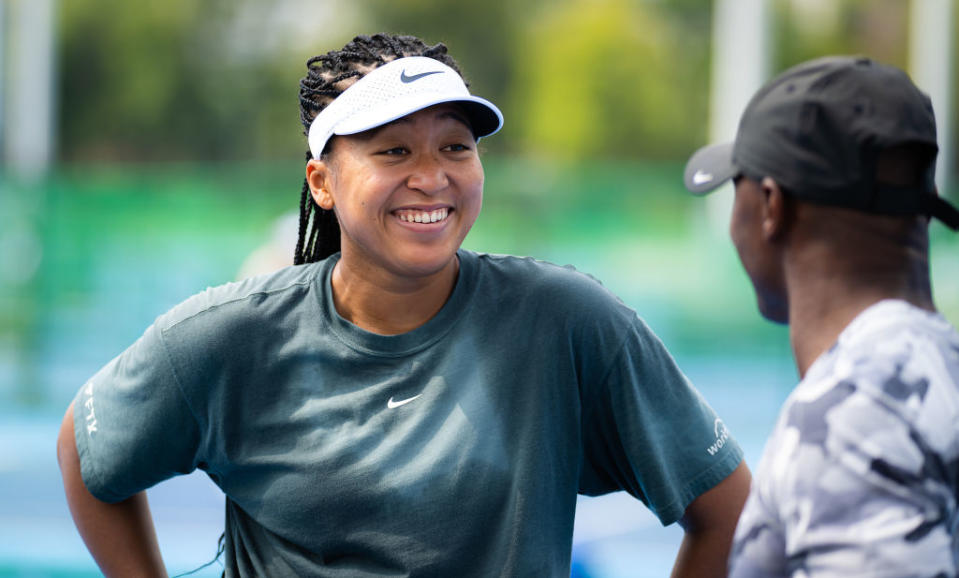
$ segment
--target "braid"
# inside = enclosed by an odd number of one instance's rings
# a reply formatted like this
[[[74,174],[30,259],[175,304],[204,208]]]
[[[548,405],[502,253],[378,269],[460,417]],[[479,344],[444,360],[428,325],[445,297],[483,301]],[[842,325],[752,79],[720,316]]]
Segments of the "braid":
[[[294,255],[294,265],[299,265],[304,263],[304,236],[312,209],[314,205],[306,178],[304,178],[301,194],[299,209],[298,238]],[[309,150],[306,153],[306,161],[308,161],[313,157]]]
[[[316,116],[348,87],[371,70],[394,59],[409,56],[424,56],[440,61],[462,75],[456,62],[447,52],[447,48],[442,42],[430,47],[415,36],[377,34],[370,36],[362,35],[355,38],[340,50],[313,57],[306,62],[307,74],[299,83],[300,118],[304,135],[308,135],[309,128]],[[294,256],[294,265],[309,263],[324,259],[340,250],[340,228],[334,212],[320,208],[310,194],[308,182],[304,179],[300,201],[300,212],[298,238]],[[307,150],[306,161],[312,160],[312,154]]]

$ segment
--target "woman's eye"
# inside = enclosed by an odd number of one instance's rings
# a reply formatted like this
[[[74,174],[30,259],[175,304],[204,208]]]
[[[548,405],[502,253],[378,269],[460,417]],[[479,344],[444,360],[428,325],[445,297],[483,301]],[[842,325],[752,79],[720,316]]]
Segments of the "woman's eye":
[[[389,155],[402,155],[408,152],[406,148],[402,147],[394,147],[387,149],[383,150],[380,154]]]
[[[470,150],[470,147],[464,144],[454,144],[446,146],[445,149],[451,152],[458,152]]]

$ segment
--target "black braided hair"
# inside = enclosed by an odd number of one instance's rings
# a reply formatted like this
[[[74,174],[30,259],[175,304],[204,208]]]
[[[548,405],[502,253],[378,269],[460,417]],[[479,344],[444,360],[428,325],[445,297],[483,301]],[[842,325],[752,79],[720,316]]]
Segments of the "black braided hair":
[[[430,57],[449,66],[462,75],[456,62],[447,52],[447,48],[442,42],[430,47],[417,37],[401,35],[380,34],[358,36],[341,49],[307,60],[307,75],[301,80],[299,89],[300,119],[306,136],[315,117],[331,102],[358,79],[377,67],[397,58],[412,56]],[[313,263],[340,251],[340,231],[338,222],[333,211],[323,209],[316,204],[311,195],[308,183],[304,177],[300,200],[298,239],[294,256],[294,264]],[[306,161],[312,159],[311,151],[306,151]],[[329,154],[330,140],[322,154]]]

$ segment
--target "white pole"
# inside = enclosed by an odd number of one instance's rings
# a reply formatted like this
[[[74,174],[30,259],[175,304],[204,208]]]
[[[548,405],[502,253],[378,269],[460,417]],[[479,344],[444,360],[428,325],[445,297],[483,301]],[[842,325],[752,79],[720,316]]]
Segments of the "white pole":
[[[936,116],[939,147],[936,181],[941,193],[947,193],[952,180],[952,158],[953,144],[952,129],[953,107],[952,94],[954,45],[952,35],[954,13],[952,0],[912,0],[911,5],[909,40],[909,68],[913,79],[918,86],[930,96]]]
[[[768,0],[715,0],[713,11],[711,92],[709,137],[714,143],[734,139],[740,115],[751,97],[767,78],[770,59]]]
[[[5,88],[5,73],[6,69],[5,64],[5,59],[6,55],[5,50],[7,36],[6,33],[6,27],[5,12],[6,2],[0,0],[0,151],[2,151],[6,140],[5,135],[6,130],[5,123],[6,113]]]
[[[771,44],[769,40],[770,18],[769,0],[714,0],[712,22],[712,45],[709,134],[710,143],[734,140],[740,116],[751,97],[768,77],[771,58]],[[732,202],[731,192],[721,190],[707,198],[708,218],[714,230],[726,231]]]
[[[7,93],[8,97],[7,136],[5,143],[5,155],[13,172],[27,178],[39,176],[47,170],[52,159],[53,119],[54,41],[54,0],[14,0],[9,3],[10,29],[12,40],[10,59],[10,79]]]

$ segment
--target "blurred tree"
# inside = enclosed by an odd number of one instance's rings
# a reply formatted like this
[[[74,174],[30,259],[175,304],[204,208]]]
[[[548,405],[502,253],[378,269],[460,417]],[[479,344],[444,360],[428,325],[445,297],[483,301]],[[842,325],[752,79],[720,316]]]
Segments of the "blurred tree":
[[[395,0],[391,2],[352,2],[348,0],[164,0],[71,0],[60,3],[58,57],[59,157],[70,161],[299,159],[306,147],[297,118],[296,86],[308,57],[334,49],[356,34],[382,31],[415,34],[430,42],[444,41],[461,64],[474,90],[500,104],[507,118],[507,131],[486,143],[491,152],[527,154],[560,159],[680,159],[706,138],[712,0],[543,0],[440,3],[436,0]],[[772,0],[776,8],[774,70],[826,53],[865,53],[900,66],[906,65],[906,24],[908,0]]]
[[[707,30],[678,29],[666,8],[655,3],[624,0],[569,0],[561,4],[552,4],[534,17],[529,31],[520,41],[518,69],[510,101],[523,147],[535,154],[566,159],[597,157],[627,159],[681,157],[704,139],[708,82],[705,64]],[[690,36],[703,36],[703,43],[690,43]]]
[[[435,0],[409,0],[347,4],[346,0],[280,0],[267,4],[254,0],[146,0],[133,4],[119,0],[72,0],[61,4],[59,55],[60,158],[70,161],[298,159],[305,148],[296,112],[296,85],[307,57],[339,47],[354,34],[381,31],[415,34],[431,42],[446,41],[476,91],[503,106],[510,129],[485,144],[493,153],[518,149],[517,140],[536,154],[556,150],[562,158],[608,156],[626,158],[680,156],[700,141],[705,123],[709,0],[671,0],[652,3],[641,0],[536,0],[522,4],[506,0],[438,5]]]
[[[294,158],[299,160],[306,148],[298,118],[297,85],[307,58],[313,55],[317,24],[341,3],[333,0],[318,3],[305,0],[285,0],[267,5],[254,0],[148,0],[132,3],[121,0],[71,0],[60,4],[58,101],[61,123],[60,158],[70,161],[161,160],[188,160],[192,161]],[[340,43],[342,35],[337,32],[324,37]],[[340,20],[349,26],[348,9]]]
[[[198,102],[195,87],[183,70],[188,61],[192,28],[199,22],[199,5],[187,0],[174,0],[133,4],[115,0],[76,0],[61,4],[59,103],[63,128],[61,132],[61,156],[68,159],[105,159],[178,156],[175,151],[188,139],[174,136],[191,126],[201,113],[196,106],[178,106],[178,102]]]
[[[775,9],[775,21],[776,55],[774,70],[779,71],[806,60],[830,54],[864,54],[888,64],[906,68],[908,46],[907,32],[909,0],[779,0],[774,3]]]

